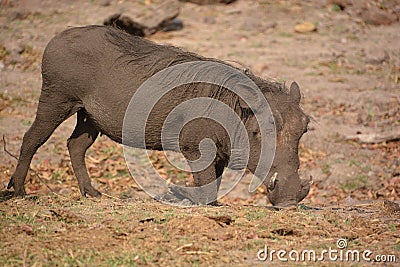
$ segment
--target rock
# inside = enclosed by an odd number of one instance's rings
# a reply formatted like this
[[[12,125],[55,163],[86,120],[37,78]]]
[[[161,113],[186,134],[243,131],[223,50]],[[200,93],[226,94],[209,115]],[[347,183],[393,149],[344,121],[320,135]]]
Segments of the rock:
[[[373,53],[372,55],[368,55],[366,59],[366,63],[376,65],[382,64],[384,62],[389,62],[390,58],[390,57],[387,51],[377,50],[376,50],[371,53]]]
[[[100,0],[98,4],[101,6],[105,7],[110,6],[111,2],[111,0]]]
[[[119,13],[114,14],[107,18],[103,23],[104,25],[108,25],[117,27],[133,35],[140,36],[142,37],[151,35],[165,28],[179,15],[180,9],[181,4],[176,0],[167,0],[161,4],[153,7],[149,7],[149,10],[144,10],[140,13],[133,13],[129,14]],[[183,26],[182,22],[181,24],[182,28]]]
[[[200,5],[204,5],[219,4],[230,4],[236,1],[237,0],[178,0],[181,2],[188,2]]]
[[[34,235],[34,231],[32,227],[32,226],[26,224],[21,226],[21,230],[27,234],[28,235]]]
[[[371,6],[368,8],[364,8],[360,10],[360,16],[363,21],[367,24],[374,25],[389,25],[397,21],[398,19],[397,15],[394,14],[383,10],[378,8],[379,7]]]
[[[400,8],[397,0],[387,0],[380,4],[376,1],[368,0],[328,0],[327,3],[329,5],[335,5],[341,9],[339,10],[345,10],[348,15],[352,17],[358,17],[367,24],[374,25],[389,25],[393,23],[399,19],[400,11],[395,8]]]
[[[395,141],[400,140],[400,127],[395,127],[382,131],[376,132],[362,133],[358,133],[354,135],[353,134],[345,136],[345,140],[357,141],[358,143],[373,144],[385,142]]]
[[[0,62],[0,71],[6,70],[5,69],[5,65],[1,60]]]
[[[18,43],[13,50],[14,51],[19,54],[23,54],[25,52],[26,48],[26,46],[24,44]]]
[[[204,16],[203,22],[207,24],[215,24],[216,22],[216,21],[215,17],[211,16],[206,16],[205,18]]]
[[[224,12],[228,15],[230,15],[241,14],[242,10],[240,9],[231,9],[227,10]]]
[[[31,12],[20,10],[15,10],[11,12],[8,16],[8,20],[12,21],[19,20],[23,20],[27,18],[30,13]]]
[[[278,25],[278,23],[276,22],[269,22],[263,27],[266,29],[273,29],[277,27]]]
[[[316,25],[312,23],[307,21],[302,23],[297,24],[294,28],[295,32],[302,33],[306,33],[313,32],[317,30]]]
[[[164,32],[173,31],[177,31],[183,29],[183,24],[182,20],[181,20],[177,18],[176,18],[172,20],[171,23],[168,24],[163,30]]]

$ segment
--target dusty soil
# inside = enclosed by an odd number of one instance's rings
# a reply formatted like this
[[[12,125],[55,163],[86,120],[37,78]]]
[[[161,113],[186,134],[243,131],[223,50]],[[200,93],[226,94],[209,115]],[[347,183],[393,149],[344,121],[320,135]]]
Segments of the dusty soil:
[[[400,158],[400,30],[398,18],[400,7],[399,1],[367,1],[365,9],[347,4],[355,1],[335,1],[346,4],[344,10],[328,1],[250,1],[240,0],[233,4],[201,6],[188,3],[183,4],[180,17],[185,27],[179,31],[155,34],[149,38],[156,42],[175,45],[203,55],[240,63],[262,77],[275,79],[289,83],[294,80],[300,84],[303,93],[302,106],[313,119],[307,134],[301,140],[300,152],[301,164],[300,172],[303,177],[314,176],[314,182],[310,194],[302,203],[320,210],[307,210],[304,205],[292,210],[275,211],[265,208],[268,204],[262,187],[252,194],[247,193],[248,178],[241,182],[229,195],[221,199],[225,206],[181,208],[171,207],[152,200],[137,186],[127,170],[121,147],[101,136],[87,154],[87,161],[93,182],[105,195],[100,199],[81,199],[66,148],[66,141],[75,124],[75,117],[61,125],[34,157],[26,186],[29,196],[23,199],[8,199],[5,188],[17,162],[1,149],[0,154],[0,188],[2,195],[0,205],[0,266],[83,265],[168,265],[172,266],[205,265],[219,266],[264,264],[257,257],[257,252],[265,247],[276,250],[328,249],[337,249],[337,239],[347,239],[347,249],[370,250],[376,255],[395,255],[398,264],[400,260]],[[8,151],[18,154],[23,135],[34,119],[41,84],[40,61],[46,43],[57,33],[68,27],[102,23],[112,13],[140,10],[156,1],[22,1],[2,0],[0,6],[0,133],[5,135]],[[159,153],[152,153],[153,162],[162,174],[177,180],[191,177],[171,169]],[[295,26],[309,20],[316,28],[315,32],[295,33]],[[363,143],[363,136],[373,137],[379,135],[385,137],[373,144]],[[331,261],[326,257],[319,265],[346,265],[346,261]],[[371,19],[371,13],[390,14],[391,21],[378,16],[378,23]],[[138,163],[136,175],[146,175],[146,167]],[[360,261],[352,264],[364,266],[366,262]],[[273,263],[279,264],[276,254]]]

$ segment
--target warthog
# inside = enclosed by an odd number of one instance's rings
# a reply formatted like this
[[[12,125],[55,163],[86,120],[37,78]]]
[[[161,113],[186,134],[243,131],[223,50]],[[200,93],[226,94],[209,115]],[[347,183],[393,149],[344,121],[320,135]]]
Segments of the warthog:
[[[32,157],[39,147],[44,144],[58,126],[73,114],[77,113],[77,124],[68,142],[68,147],[74,172],[77,178],[81,194],[97,197],[102,194],[91,185],[85,162],[85,153],[100,133],[119,143],[123,142],[123,126],[125,113],[131,98],[142,84],[154,74],[171,66],[186,62],[201,61],[226,63],[187,52],[173,46],[159,45],[152,42],[108,26],[87,26],[68,29],[55,36],[49,43],[44,52],[42,63],[42,89],[35,121],[24,136],[18,163],[8,185],[9,190],[12,186],[16,197],[25,195],[24,183]],[[276,130],[276,147],[275,156],[267,173],[262,174],[270,202],[277,206],[295,205],[305,198],[310,188],[309,181],[300,179],[298,173],[299,164],[298,150],[299,140],[306,131],[310,119],[299,106],[301,96],[299,86],[294,81],[288,90],[282,83],[264,80],[246,71],[240,71],[256,84],[269,104]],[[238,115],[246,129],[249,141],[249,157],[245,167],[254,174],[259,163],[262,142],[259,125],[253,112],[242,98],[225,88],[210,84],[197,83],[182,85],[164,95],[153,108],[146,125],[146,149],[163,150],[161,139],[161,130],[168,115],[177,105],[187,100],[200,97],[208,97],[225,103]],[[185,125],[179,136],[179,146],[186,159],[195,160],[201,156],[199,145],[204,138],[212,139],[216,148],[216,157],[207,168],[193,173],[195,186],[207,185],[221,176],[231,157],[229,137],[225,129],[216,122],[208,119],[196,119]]]

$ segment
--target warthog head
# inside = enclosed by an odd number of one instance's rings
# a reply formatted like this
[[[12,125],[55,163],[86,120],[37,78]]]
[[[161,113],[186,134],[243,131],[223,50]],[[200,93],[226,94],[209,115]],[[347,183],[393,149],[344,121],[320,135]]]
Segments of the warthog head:
[[[297,83],[293,82],[290,87],[289,92],[280,84],[276,83],[271,85],[270,83],[264,84],[258,82],[258,85],[268,101],[273,114],[276,132],[276,150],[272,165],[268,173],[264,173],[262,177],[266,177],[264,184],[267,188],[267,195],[271,203],[275,206],[287,206],[296,205],[307,196],[310,188],[310,180],[302,180],[299,178],[298,171],[300,163],[298,153],[298,148],[300,139],[307,130],[307,126],[310,119],[302,110],[299,105],[301,97],[300,89]],[[248,132],[250,144],[250,156],[247,168],[254,173],[256,169],[260,155],[261,136],[258,124],[255,116],[251,116],[246,122],[246,128]]]

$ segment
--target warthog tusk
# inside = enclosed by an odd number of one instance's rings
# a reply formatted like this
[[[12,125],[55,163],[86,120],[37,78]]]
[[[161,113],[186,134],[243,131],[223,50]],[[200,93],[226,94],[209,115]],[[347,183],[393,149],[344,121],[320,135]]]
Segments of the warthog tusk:
[[[268,186],[268,191],[272,191],[275,187],[275,186],[277,179],[278,174],[276,171],[271,178]]]
[[[275,184],[275,181],[278,175],[278,174],[276,171],[271,178],[271,183],[274,184]]]

